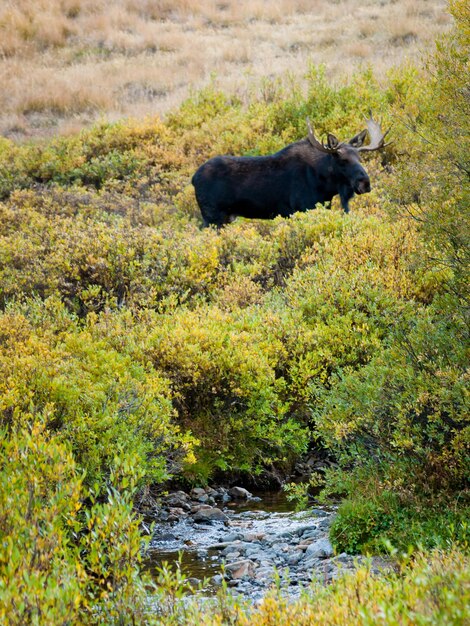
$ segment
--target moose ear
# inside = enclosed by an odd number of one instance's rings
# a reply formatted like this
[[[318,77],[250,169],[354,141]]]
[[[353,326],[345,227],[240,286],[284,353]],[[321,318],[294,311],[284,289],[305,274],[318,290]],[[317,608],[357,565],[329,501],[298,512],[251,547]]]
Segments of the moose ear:
[[[365,129],[352,138],[348,143],[352,146],[356,148],[359,148],[363,143],[367,134],[367,129]]]
[[[336,150],[339,146],[340,142],[339,141],[333,134],[329,133],[328,132],[327,139],[327,144],[329,149],[332,150]]]

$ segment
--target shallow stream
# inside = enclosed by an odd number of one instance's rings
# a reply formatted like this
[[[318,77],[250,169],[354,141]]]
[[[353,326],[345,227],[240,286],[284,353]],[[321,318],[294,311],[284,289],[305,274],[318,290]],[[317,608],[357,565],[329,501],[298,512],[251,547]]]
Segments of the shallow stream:
[[[205,580],[204,593],[211,595],[222,580],[222,573],[230,586],[240,593],[254,598],[262,596],[278,574],[295,593],[301,587],[310,583],[315,566],[327,564],[325,560],[334,558],[332,549],[328,539],[328,531],[333,513],[317,508],[312,508],[301,513],[295,512],[293,503],[289,502],[283,492],[257,494],[252,498],[241,501],[233,500],[222,506],[226,520],[197,523],[188,513],[171,522],[164,521],[156,524],[147,559],[148,569],[155,574],[164,563],[173,568],[179,562],[183,573],[194,583]]]

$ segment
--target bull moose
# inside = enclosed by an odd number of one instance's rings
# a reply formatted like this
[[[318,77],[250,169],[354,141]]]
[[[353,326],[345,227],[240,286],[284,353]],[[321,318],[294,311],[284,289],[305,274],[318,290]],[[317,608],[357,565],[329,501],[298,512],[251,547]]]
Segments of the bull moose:
[[[360,152],[382,149],[385,145],[384,139],[388,132],[383,133],[371,114],[367,122],[367,127],[347,142],[341,142],[330,132],[325,145],[317,139],[307,117],[308,138],[291,144],[272,155],[253,157],[217,156],[202,164],[194,175],[192,181],[205,226],[214,225],[219,228],[238,216],[261,219],[272,219],[278,216],[288,217],[295,212],[313,208],[318,204],[329,204],[334,196],[339,194],[344,213],[349,213],[349,202],[354,195],[366,193],[371,189],[369,176],[361,164]],[[368,132],[371,143],[362,145]]]

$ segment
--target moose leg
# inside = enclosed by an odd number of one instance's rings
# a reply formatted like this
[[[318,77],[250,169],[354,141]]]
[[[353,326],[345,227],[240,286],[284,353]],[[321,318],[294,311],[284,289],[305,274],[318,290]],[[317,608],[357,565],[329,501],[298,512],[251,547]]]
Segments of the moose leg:
[[[222,210],[211,207],[207,207],[207,205],[201,207],[201,212],[203,219],[204,224],[204,228],[214,225],[218,229],[230,222],[230,216]]]
[[[340,198],[341,202],[341,205],[343,209],[346,214],[349,213],[349,203],[350,199],[354,196],[354,191],[349,187],[342,187],[339,191]]]

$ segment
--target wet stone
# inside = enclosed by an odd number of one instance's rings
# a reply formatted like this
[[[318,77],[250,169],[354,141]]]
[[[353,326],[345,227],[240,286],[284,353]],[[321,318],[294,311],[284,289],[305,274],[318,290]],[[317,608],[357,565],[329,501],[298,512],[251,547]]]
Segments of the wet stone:
[[[248,499],[252,497],[252,495],[248,490],[241,487],[235,486],[228,490],[228,496],[229,494],[232,498],[239,499]]]
[[[157,537],[158,539],[158,541],[163,542],[173,541],[177,538],[176,537],[173,533],[169,532],[166,532],[161,534]]]
[[[225,488],[194,488],[190,495],[183,492],[175,492],[161,499],[163,508],[156,512],[157,522],[151,544],[152,562],[177,561],[179,552],[183,552],[182,568],[186,576],[200,580],[207,579],[211,581],[212,586],[220,585],[225,574],[228,585],[233,586],[237,594],[241,594],[256,602],[264,596],[272,584],[276,570],[280,578],[280,583],[289,597],[294,597],[315,578],[323,583],[334,579],[340,572],[353,568],[358,560],[345,554],[333,556],[333,549],[328,539],[328,531],[334,514],[312,509],[299,515],[286,507],[285,497],[280,510],[272,508],[272,500],[266,508],[255,503],[248,491],[244,498],[229,495]],[[232,500],[235,506],[225,507],[223,499]],[[181,504],[177,507],[170,507],[170,503]],[[212,505],[216,497],[218,505]],[[207,590],[198,593],[214,593]],[[165,515],[168,521],[162,521]]]
[[[193,516],[194,521],[199,522],[225,522],[229,520],[226,514],[222,512],[219,508],[215,507],[210,507],[206,509],[206,508],[198,510]]]

